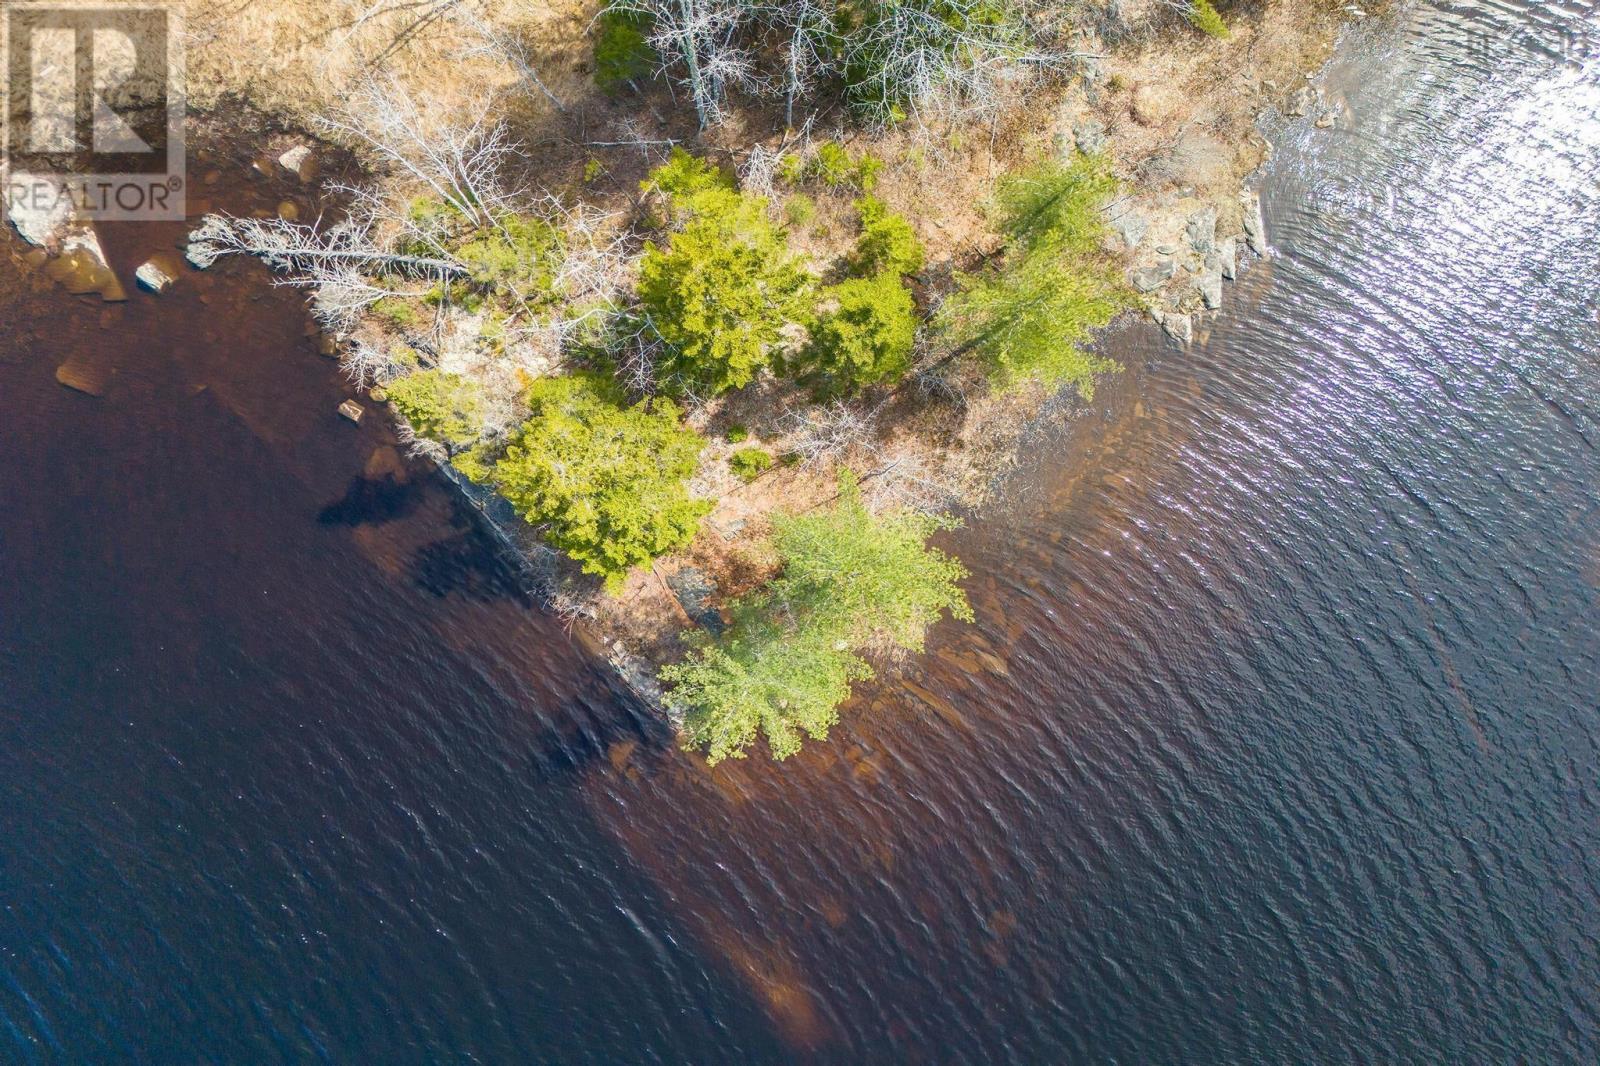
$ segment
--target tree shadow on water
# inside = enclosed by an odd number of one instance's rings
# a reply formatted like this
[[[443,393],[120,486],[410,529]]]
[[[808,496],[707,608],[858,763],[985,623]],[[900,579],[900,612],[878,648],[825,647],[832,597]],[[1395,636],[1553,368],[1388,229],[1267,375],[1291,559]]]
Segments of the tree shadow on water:
[[[411,576],[418,586],[435,596],[442,598],[453,593],[481,602],[510,599],[529,606],[534,602],[518,572],[503,556],[501,549],[480,529],[468,528],[452,535],[425,545],[416,551],[411,562]]]
[[[322,508],[318,515],[318,522],[324,525],[353,527],[363,525],[376,525],[394,521],[414,513],[421,499],[422,487],[417,482],[400,480],[390,473],[378,478],[354,477],[342,498]]]

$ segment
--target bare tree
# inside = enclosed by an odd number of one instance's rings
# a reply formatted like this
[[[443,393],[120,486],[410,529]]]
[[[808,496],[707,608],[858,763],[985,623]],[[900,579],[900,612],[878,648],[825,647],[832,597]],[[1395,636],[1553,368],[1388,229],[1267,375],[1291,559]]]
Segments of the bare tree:
[[[837,399],[823,406],[792,411],[786,416],[786,429],[792,436],[791,450],[800,457],[805,466],[815,469],[824,468],[842,461],[857,449],[875,450],[872,443],[877,411],[863,411],[859,406]]]
[[[860,23],[842,36],[841,67],[859,72],[850,87],[857,106],[875,119],[890,120],[902,109],[920,119],[932,113],[958,111],[990,113],[999,105],[1002,87],[1027,71],[1066,67],[1076,56],[1033,47],[1026,27],[1014,19],[994,17],[995,5],[989,0],[879,0],[864,7]]]
[[[372,280],[372,276],[403,275],[442,279],[462,274],[463,266],[452,258],[417,255],[393,251],[376,236],[374,217],[362,211],[320,231],[315,225],[278,218],[257,219],[208,214],[190,236],[187,255],[196,265],[207,266],[223,255],[242,254],[256,257],[284,275],[277,283],[296,285],[312,290],[314,311],[323,325],[340,330],[350,328],[359,312],[385,296],[422,294],[398,292],[391,286]]]
[[[458,19],[479,38],[479,44],[466,50],[465,56],[487,56],[505,61],[514,68],[525,82],[536,90],[559,112],[565,114],[568,109],[565,103],[550,89],[538,71],[526,38],[484,15],[479,9],[462,5],[456,9]]]
[[[784,51],[783,91],[785,99],[785,125],[793,128],[795,106],[798,99],[811,91],[817,81],[839,72],[839,54],[833,46],[837,35],[837,4],[818,0],[794,0],[788,3],[779,2],[766,9],[767,19],[787,35]]]
[[[506,157],[521,153],[503,122],[491,118],[487,104],[468,109],[469,121],[461,124],[429,123],[413,98],[391,76],[373,75],[358,86],[338,113],[318,119],[324,130],[363,143],[382,160],[431,189],[434,194],[472,223],[489,227],[510,205],[510,197],[499,179]]]
[[[662,58],[662,73],[675,77],[689,92],[700,128],[705,129],[720,119],[728,86],[752,89],[761,83],[752,54],[742,41],[742,33],[756,8],[742,0],[611,0],[606,9],[647,16],[653,29],[648,42]]]

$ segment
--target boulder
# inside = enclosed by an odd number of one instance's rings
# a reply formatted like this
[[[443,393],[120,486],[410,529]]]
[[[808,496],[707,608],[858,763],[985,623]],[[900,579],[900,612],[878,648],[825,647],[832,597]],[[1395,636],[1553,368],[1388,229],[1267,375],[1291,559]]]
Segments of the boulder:
[[[42,247],[51,245],[59,240],[72,221],[72,206],[70,198],[64,194],[46,203],[42,203],[43,197],[18,197],[17,202],[6,205],[6,216],[21,237],[31,244]]]
[[[1330,129],[1335,125],[1336,119],[1334,113],[1330,112],[1326,112],[1317,118],[1314,124],[1317,129]]]
[[[1175,312],[1157,310],[1153,312],[1164,331],[1167,335],[1185,345],[1192,343],[1193,337],[1193,324],[1191,315]]]
[[[137,268],[135,272],[135,278],[138,284],[149,291],[158,294],[163,292],[173,284],[176,280],[163,265],[155,260],[148,260]]]
[[[713,635],[719,635],[726,626],[713,603],[716,593],[716,586],[704,571],[689,565],[683,565],[666,578],[666,584],[688,617]]]
[[[1193,250],[1202,254],[1210,253],[1215,248],[1215,234],[1217,219],[1217,209],[1213,206],[1207,206],[1194,214],[1187,220],[1186,233],[1187,241]]]
[[[316,157],[308,146],[298,145],[282,153],[278,158],[278,164],[284,169],[292,173],[303,182],[309,182],[315,178],[318,167]]]
[[[353,400],[345,400],[337,408],[337,413],[355,424],[359,424],[364,414],[364,409]]]
[[[1111,228],[1121,241],[1123,246],[1130,251],[1136,249],[1148,233],[1150,226],[1148,219],[1124,203],[1112,208],[1108,215],[1108,221]]]
[[[1222,275],[1219,268],[1206,270],[1197,276],[1195,283],[1195,287],[1200,294],[1207,309],[1218,309],[1222,303]]]
[[[1240,196],[1243,229],[1249,248],[1258,255],[1265,256],[1267,249],[1265,227],[1259,194],[1251,192],[1242,192]]]
[[[1177,264],[1173,259],[1163,259],[1155,264],[1134,270],[1130,275],[1130,279],[1135,288],[1141,292],[1154,291],[1175,275]]]
[[[1106,127],[1098,119],[1086,118],[1074,124],[1072,129],[1075,146],[1081,152],[1088,154],[1097,154],[1105,149],[1107,141]]]
[[[58,367],[55,374],[58,383],[70,389],[95,397],[103,396],[109,383],[110,373],[107,369],[90,363],[80,358],[74,358]]]
[[[1235,280],[1237,276],[1237,238],[1230,237],[1217,242],[1214,254],[1218,269],[1222,277],[1227,280]]]

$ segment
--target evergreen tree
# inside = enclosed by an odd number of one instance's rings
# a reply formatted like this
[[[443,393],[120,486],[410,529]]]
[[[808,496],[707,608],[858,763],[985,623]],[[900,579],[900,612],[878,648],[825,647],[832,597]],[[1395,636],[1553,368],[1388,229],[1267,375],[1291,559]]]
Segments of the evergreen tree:
[[[682,662],[662,669],[661,677],[671,688],[669,701],[683,711],[689,742],[706,748],[710,762],[739,756],[762,735],[776,759],[798,752],[803,738],[825,739],[853,682],[873,676],[861,652],[873,647],[921,651],[926,630],[944,611],[969,622],[973,616],[958,583],[967,573],[960,563],[925,543],[931,533],[952,524],[947,520],[906,511],[875,517],[866,509],[854,478],[848,472],[841,477],[839,500],[831,509],[775,519],[773,543],[784,569],[765,592],[738,601],[732,606],[733,623],[722,639],[701,645]]]
[[[533,381],[526,396],[531,416],[511,438],[489,477],[498,489],[529,522],[543,525],[549,542],[581,563],[586,572],[604,577],[609,590],[616,591],[631,568],[689,544],[711,503],[688,496],[687,482],[694,474],[703,440],[679,424],[679,409],[666,398],[625,407],[613,383],[595,374],[577,374]],[[483,469],[480,455],[467,464]]]

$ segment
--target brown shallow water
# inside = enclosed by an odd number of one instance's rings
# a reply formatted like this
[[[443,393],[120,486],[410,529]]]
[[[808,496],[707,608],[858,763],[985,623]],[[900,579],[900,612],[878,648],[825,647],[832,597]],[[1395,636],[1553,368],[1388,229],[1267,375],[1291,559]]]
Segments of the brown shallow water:
[[[1140,326],[1108,342],[1129,369],[1076,424],[1041,433],[1001,504],[946,542],[970,565],[977,626],[940,628],[906,676],[861,690],[836,737],[778,768],[755,759],[707,773],[515,588],[439,487],[395,472],[377,419],[352,428],[332,414],[345,389],[305,335],[296,297],[233,265],[113,309],[34,288],[13,261],[1,266],[0,410],[7,451],[0,492],[0,1057],[20,1061],[1165,1062],[1594,1062],[1598,1047],[1600,656],[1600,369],[1595,241],[1600,194],[1600,64],[1594,3],[1422,5],[1396,29],[1352,40],[1329,75],[1357,122],[1333,133],[1288,126],[1263,187],[1278,255],[1248,272],[1203,344],[1180,352]],[[60,389],[54,367],[74,353],[118,369],[101,400]],[[128,227],[109,234],[122,266],[176,234]]]

